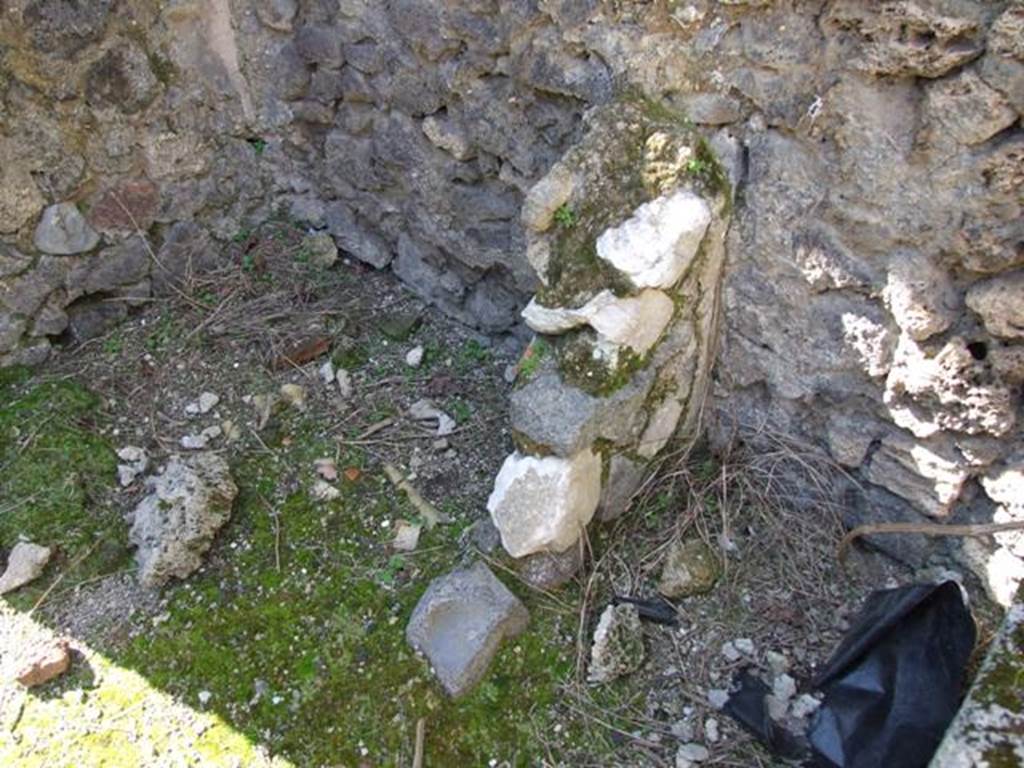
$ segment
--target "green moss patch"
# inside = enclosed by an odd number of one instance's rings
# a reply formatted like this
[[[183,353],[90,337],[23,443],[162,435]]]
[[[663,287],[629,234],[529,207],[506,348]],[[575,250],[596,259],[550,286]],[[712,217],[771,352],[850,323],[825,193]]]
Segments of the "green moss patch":
[[[105,496],[114,483],[116,457],[108,441],[97,433],[103,418],[100,399],[68,379],[31,384],[26,370],[0,370],[0,547],[8,551],[22,537],[57,550],[51,572],[74,562],[76,567],[66,574],[63,587],[71,587],[78,581],[115,568],[127,559],[127,532],[118,510],[105,502]],[[48,577],[7,597],[16,606],[34,603],[52,579]],[[78,564],[77,560],[91,550],[91,554]]]
[[[587,329],[568,333],[556,338],[555,346],[559,367],[563,377],[566,382],[592,395],[601,397],[610,395],[628,384],[634,373],[644,367],[648,356],[638,354],[628,347],[623,347],[619,350],[617,363],[611,367],[603,360],[595,357],[593,353],[597,338],[593,331]]]
[[[93,673],[79,680],[76,672],[52,684],[48,696],[30,701],[18,729],[23,738],[32,733],[42,765],[140,765],[148,759],[143,743],[166,755],[184,750],[160,709],[175,700],[210,719],[191,746],[207,765],[254,764],[258,748],[298,766],[411,764],[417,720],[426,718],[428,765],[535,764],[543,758],[555,720],[560,687],[569,680],[575,663],[574,612],[531,603],[532,620],[527,632],[502,648],[485,680],[463,700],[451,701],[436,682],[426,661],[414,654],[403,636],[409,616],[430,581],[462,563],[467,553],[460,541],[465,522],[423,531],[417,552],[395,553],[389,545],[397,519],[416,520],[416,512],[361,449],[340,447],[304,415],[280,413],[279,438],[242,453],[231,467],[240,491],[232,516],[197,574],[164,590],[159,616],[140,616],[130,631],[118,628],[94,643]],[[100,514],[89,505],[88,476],[109,483],[115,466],[112,452],[82,421],[98,407],[95,398],[69,382],[20,389],[3,411],[4,457],[16,471],[4,475],[5,499],[37,493],[30,510],[3,518],[5,543],[18,531],[45,542],[58,535],[70,552],[79,551],[100,535],[123,539],[127,526],[115,512]],[[327,503],[311,499],[315,458],[333,455],[340,469],[359,469],[338,481],[342,497]],[[99,709],[145,739],[124,739],[117,729],[86,729],[69,743],[59,722],[89,722]],[[45,424],[26,449],[16,450],[27,424]],[[475,508],[471,499],[446,499],[445,508]],[[19,760],[28,755],[11,745],[8,755]],[[558,738],[570,739],[572,730],[567,726]]]
[[[167,621],[127,646],[119,661],[144,673],[153,683],[188,702],[197,702],[201,691],[211,692],[210,706],[243,733],[298,765],[356,764],[363,758],[378,764],[407,764],[411,758],[416,720],[428,718],[427,756],[433,764],[484,763],[491,757],[523,765],[539,755],[529,711],[543,722],[571,665],[571,653],[550,638],[561,629],[562,616],[535,610],[530,631],[502,650],[487,680],[463,701],[451,702],[437,685],[425,663],[407,645],[403,634],[409,615],[430,580],[455,566],[460,555],[457,526],[424,531],[419,552],[396,556],[388,547],[391,520],[415,518],[415,513],[377,470],[369,466],[357,482],[344,482],[342,498],[326,504],[312,501],[306,487],[313,477],[285,477],[317,455],[326,455],[332,447],[307,437],[295,442],[296,448],[278,456],[257,455],[243,460],[234,472],[242,488],[235,514],[203,573],[171,590]],[[339,466],[365,465],[364,456],[353,452],[343,456]]]
[[[640,206],[682,183],[690,184],[711,200],[722,196],[729,203],[732,187],[709,145],[686,117],[657,102],[629,94],[615,109],[616,133],[614,137],[607,127],[599,128],[600,136],[593,147],[584,146],[576,152],[599,155],[600,171],[593,169],[585,198],[562,207],[555,214],[556,226],[551,233],[551,253],[546,275],[548,283],[537,294],[538,301],[545,306],[580,306],[600,290],[609,289],[621,296],[636,291],[627,278],[596,256],[596,239],[606,230],[621,225]],[[692,157],[683,165],[677,165],[676,149],[686,146],[692,147]],[[594,160],[583,157],[578,160],[585,164]]]

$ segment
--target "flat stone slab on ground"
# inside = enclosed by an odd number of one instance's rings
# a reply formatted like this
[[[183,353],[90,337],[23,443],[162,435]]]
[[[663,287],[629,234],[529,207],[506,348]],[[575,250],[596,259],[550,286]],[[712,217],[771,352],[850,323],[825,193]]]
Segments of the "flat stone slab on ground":
[[[514,637],[524,630],[529,620],[529,615],[525,607],[493,574],[483,563],[479,562],[468,568],[456,570],[433,581],[415,608],[406,630],[406,637],[410,645],[427,656],[445,690],[453,697],[460,697],[483,678],[503,639]]]
[[[58,639],[44,644],[29,651],[17,674],[16,678],[19,683],[27,687],[35,687],[46,683],[65,673],[69,668],[71,661],[70,649],[67,641]]]

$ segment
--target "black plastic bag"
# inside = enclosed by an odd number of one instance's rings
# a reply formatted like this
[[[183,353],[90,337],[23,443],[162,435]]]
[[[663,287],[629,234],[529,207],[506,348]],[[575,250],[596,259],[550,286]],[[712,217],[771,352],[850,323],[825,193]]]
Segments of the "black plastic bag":
[[[747,671],[737,679],[740,690],[731,696],[724,709],[782,758],[804,758],[807,764],[826,768],[921,768],[927,766],[960,704],[965,669],[975,643],[976,628],[955,581],[940,584],[916,585],[872,593],[838,649],[810,685],[824,694],[824,700],[804,738],[786,732],[768,717],[764,698],[768,688]]]

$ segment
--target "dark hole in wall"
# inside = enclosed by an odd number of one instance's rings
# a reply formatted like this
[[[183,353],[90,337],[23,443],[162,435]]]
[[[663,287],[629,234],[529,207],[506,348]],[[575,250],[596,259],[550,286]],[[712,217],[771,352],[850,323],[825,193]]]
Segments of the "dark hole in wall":
[[[972,341],[967,344],[966,347],[974,360],[980,361],[985,360],[988,354],[988,346],[986,342],[982,341]]]

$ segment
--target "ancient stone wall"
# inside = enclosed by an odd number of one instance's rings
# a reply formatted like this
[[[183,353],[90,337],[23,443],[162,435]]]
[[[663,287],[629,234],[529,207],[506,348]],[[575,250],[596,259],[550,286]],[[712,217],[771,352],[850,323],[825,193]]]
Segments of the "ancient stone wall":
[[[540,308],[579,310],[580,326],[595,327],[594,291],[554,296],[544,280],[543,246],[529,191],[588,134],[584,113],[594,106],[645,101],[689,123],[707,142],[734,188],[709,425],[717,441],[752,430],[782,432],[818,446],[853,477],[845,495],[851,520],[999,520],[1022,516],[1021,390],[1024,379],[1024,132],[1024,4],[962,0],[719,0],[391,0],[143,1],[6,0],[0,14],[0,364],[41,361],[60,337],[88,338],[198,271],[232,259],[232,242],[254,223],[279,214],[331,233],[349,256],[392,271],[425,297],[486,332],[525,331],[518,314],[537,289]],[[968,541],[961,550],[1005,595],[1021,572],[1022,539],[1006,535],[995,555]],[[912,562],[928,557],[930,542],[907,537],[879,543]],[[695,357],[700,377],[707,377],[709,360]],[[585,212],[582,198],[562,216]]]

